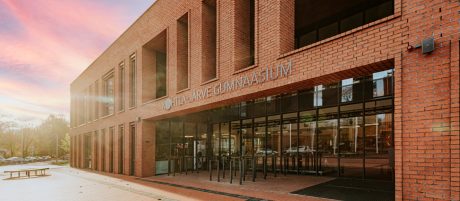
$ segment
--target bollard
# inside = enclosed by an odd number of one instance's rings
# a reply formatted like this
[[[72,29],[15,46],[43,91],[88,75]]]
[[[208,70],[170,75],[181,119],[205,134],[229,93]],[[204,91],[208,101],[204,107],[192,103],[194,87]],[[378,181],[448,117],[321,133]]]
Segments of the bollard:
[[[233,159],[230,159],[230,164],[229,165],[230,173],[229,171],[230,177],[230,184],[232,184],[233,178],[232,165],[233,167]]]
[[[242,185],[242,181],[243,177],[242,178],[243,171],[242,173],[243,169],[243,165],[240,157],[239,162],[239,170],[240,174],[239,177],[240,175],[239,184]]]
[[[208,160],[209,172],[210,173],[209,180],[212,181],[212,163],[211,165],[212,161],[210,160]]]

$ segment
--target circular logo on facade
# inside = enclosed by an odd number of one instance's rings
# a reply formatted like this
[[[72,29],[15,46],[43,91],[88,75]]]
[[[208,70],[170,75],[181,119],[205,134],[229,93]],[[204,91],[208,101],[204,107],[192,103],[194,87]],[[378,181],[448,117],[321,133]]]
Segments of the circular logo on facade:
[[[169,98],[168,98],[164,101],[163,106],[163,108],[166,110],[170,110],[172,107],[173,103],[171,99]]]

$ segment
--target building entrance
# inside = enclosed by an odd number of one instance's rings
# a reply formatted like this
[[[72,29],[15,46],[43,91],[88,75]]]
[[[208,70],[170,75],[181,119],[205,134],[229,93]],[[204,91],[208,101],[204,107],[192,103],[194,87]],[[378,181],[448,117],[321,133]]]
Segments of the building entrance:
[[[179,171],[214,169],[224,170],[244,166],[245,171],[266,173],[271,172],[285,174],[309,174],[387,180],[392,180],[394,173],[393,108],[393,70],[387,70],[363,77],[346,79],[339,82],[326,85],[318,85],[311,89],[251,100],[234,105],[156,122],[156,174],[170,174]]]

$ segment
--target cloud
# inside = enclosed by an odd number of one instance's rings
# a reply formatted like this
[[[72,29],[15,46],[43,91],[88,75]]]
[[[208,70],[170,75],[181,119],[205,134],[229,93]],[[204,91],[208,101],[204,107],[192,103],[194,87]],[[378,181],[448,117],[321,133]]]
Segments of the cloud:
[[[68,117],[69,109],[69,83],[74,79],[139,16],[152,4],[154,0],[135,0],[131,1],[111,0],[81,0],[77,1],[71,0],[52,1],[48,0],[0,0],[0,115],[7,116],[12,119],[19,119],[25,121],[43,119],[49,114],[61,113]]]

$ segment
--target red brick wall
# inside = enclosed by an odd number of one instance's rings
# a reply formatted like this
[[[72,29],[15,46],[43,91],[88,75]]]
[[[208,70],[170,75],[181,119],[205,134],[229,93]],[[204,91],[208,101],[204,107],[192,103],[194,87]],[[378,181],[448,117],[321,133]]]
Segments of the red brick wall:
[[[433,54],[423,55],[420,50],[409,51],[402,51],[401,105],[401,130],[397,133],[402,135],[402,163],[401,172],[402,186],[398,186],[404,199],[419,200],[459,200],[459,132],[459,102],[458,39],[459,1],[444,1],[440,0],[432,1],[413,0],[403,2],[403,12],[402,19],[407,22],[405,26],[404,43],[415,44],[428,37],[434,37],[436,50]]]
[[[87,69],[71,84],[71,93],[75,94],[85,90],[122,61],[127,61],[132,52],[139,52],[145,44],[167,28],[168,97],[189,96],[193,90],[210,86],[272,65],[283,64],[290,60],[293,64],[292,75],[288,78],[278,79],[180,106],[174,107],[168,111],[163,109],[163,99],[155,100],[142,104],[142,55],[138,54],[137,79],[137,107],[106,117],[102,117],[71,129],[73,136],[125,123],[125,150],[129,149],[129,122],[137,122],[137,176],[148,176],[154,173],[154,134],[153,121],[160,119],[234,103],[247,99],[310,87],[320,83],[325,83],[393,67],[395,71],[395,179],[397,200],[460,200],[459,104],[459,2],[452,0],[395,0],[395,14],[388,17],[294,51],[294,1],[256,0],[256,29],[255,46],[256,54],[255,65],[243,72],[235,72],[238,54],[237,49],[236,20],[239,16],[235,13],[236,5],[234,1],[217,1],[217,79],[203,84],[203,68],[211,54],[205,50],[203,31],[210,27],[202,26],[204,15],[201,0],[159,0],[118,39]],[[178,92],[177,88],[176,63],[177,56],[176,43],[177,31],[176,20],[189,11],[190,29],[190,90]],[[424,56],[419,48],[409,52],[407,46],[418,44],[423,39],[432,36],[436,39],[436,51]],[[129,152],[125,151],[125,175],[129,172]],[[74,104],[71,117],[78,117]],[[125,92],[127,105],[129,94]],[[117,79],[119,72],[114,71]],[[116,91],[119,85],[116,79]],[[127,72],[125,80],[129,81]]]

